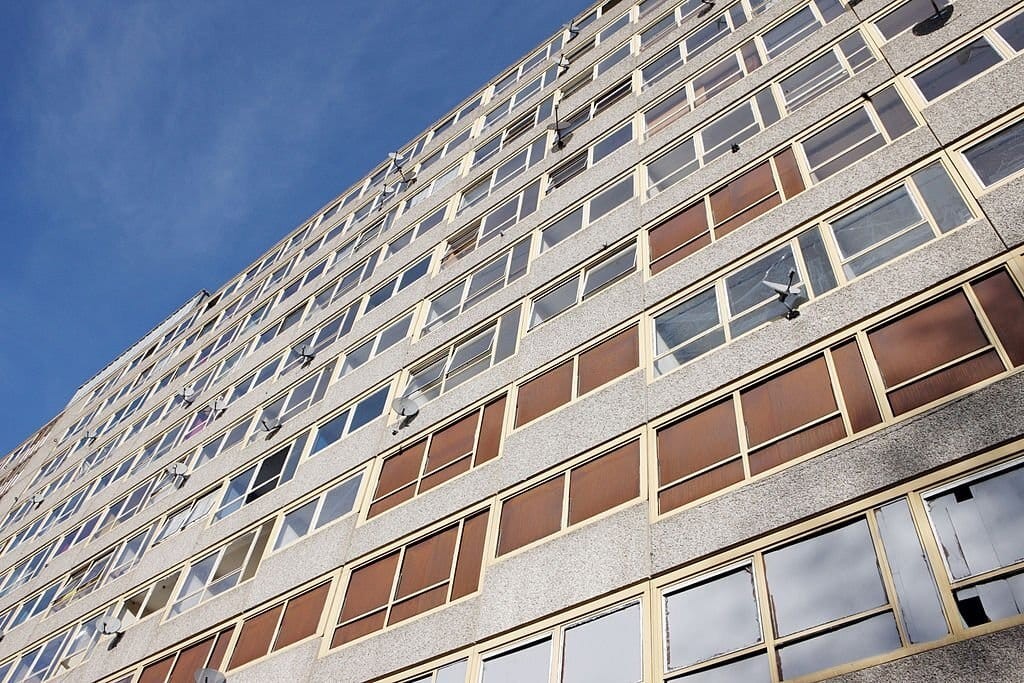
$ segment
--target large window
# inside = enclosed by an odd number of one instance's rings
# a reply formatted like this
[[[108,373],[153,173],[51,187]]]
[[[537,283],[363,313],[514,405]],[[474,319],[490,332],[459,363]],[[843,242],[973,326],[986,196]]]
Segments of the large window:
[[[362,478],[362,472],[330,488],[311,500],[285,514],[274,546],[275,550],[290,544],[351,512],[354,507]]]
[[[1024,121],[1019,121],[974,145],[963,152],[968,162],[983,185],[992,185],[1021,171],[1024,167]]]
[[[596,261],[572,277],[540,295],[532,297],[532,304],[529,323],[531,329],[595,294],[636,270],[636,239],[624,246],[611,249]]]

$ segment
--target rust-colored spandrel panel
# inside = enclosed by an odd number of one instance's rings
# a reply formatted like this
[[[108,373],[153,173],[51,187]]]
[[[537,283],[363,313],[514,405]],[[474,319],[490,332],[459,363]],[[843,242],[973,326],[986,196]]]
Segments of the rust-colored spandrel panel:
[[[640,497],[640,446],[638,440],[622,446],[570,471],[569,494],[569,511],[568,520],[570,525],[580,522],[628,501]]]
[[[181,651],[169,678],[169,683],[194,683],[194,675],[197,670],[205,667],[207,661],[215,640],[215,635],[188,647]]]
[[[787,147],[784,151],[778,154],[774,157],[776,168],[780,178],[783,190],[787,199],[791,198],[805,189],[803,180],[792,147]]]
[[[986,346],[989,342],[980,326],[964,293],[959,290],[882,326],[868,333],[871,348],[887,387],[894,386]]]
[[[148,665],[142,671],[139,679],[139,683],[165,683],[168,675],[174,662],[174,655],[170,655],[166,657]]]
[[[386,611],[382,609],[381,610],[336,628],[333,635],[331,645],[332,648],[351,641],[374,632],[383,628],[385,624]]]
[[[764,448],[751,453],[749,457],[751,474],[755,475],[800,456],[838,441],[846,437],[846,431],[841,417],[837,416],[781,439]]]
[[[765,213],[781,204],[782,200],[778,194],[773,194],[730,219],[720,224],[715,227],[715,233],[716,237],[720,238],[728,234],[736,229],[745,225]]]
[[[660,513],[664,513],[704,497],[744,479],[743,465],[741,459],[737,458],[731,461],[702,473],[692,478],[676,484],[663,490],[658,497]]]
[[[651,262],[655,262],[682,246],[690,243],[702,235],[707,236],[708,232],[707,218],[705,205],[703,199],[676,214],[651,229],[648,236]]]
[[[759,203],[769,196],[777,192],[774,178],[770,164],[766,161],[744,173],[731,181],[725,186],[711,193],[710,198],[713,222],[717,225]]]
[[[426,444],[425,439],[412,445],[385,460],[382,466],[374,496],[378,498],[391,493],[417,480],[419,476]]]
[[[837,407],[824,357],[819,355],[741,392],[741,403],[750,447],[754,447],[833,412]]]
[[[454,600],[474,592],[478,589],[483,561],[483,555],[489,514],[486,510],[469,517],[463,524],[462,540],[460,545],[452,594]]]
[[[316,634],[331,584],[327,583],[308,590],[301,594],[289,600],[286,606],[277,638],[273,647],[275,651]]]
[[[228,668],[233,669],[264,656],[269,653],[272,640],[283,609],[281,604],[271,609],[246,619],[242,625],[237,642],[233,651]]]
[[[422,493],[442,484],[459,475],[467,471],[471,468],[471,457],[467,455],[458,461],[448,465],[441,469],[423,477],[420,482],[419,493]]]
[[[855,340],[851,340],[833,348],[832,353],[840,386],[853,431],[857,432],[880,423],[881,417],[869,380],[859,348]]]
[[[991,350],[906,385],[890,393],[889,398],[894,415],[899,415],[958,391],[1002,372],[1005,367],[995,350]]]
[[[426,466],[424,472],[430,473],[468,454],[472,453],[479,419],[478,411],[467,416],[453,424],[435,433],[428,451]]]
[[[392,608],[387,623],[391,625],[412,617],[439,606],[445,604],[447,598],[448,584],[445,584],[406,599],[396,602]]]
[[[232,625],[221,631],[218,635],[217,640],[210,657],[207,666],[214,669],[222,670],[227,667],[224,658],[231,638],[236,627]]]
[[[367,515],[369,519],[378,515],[414,497],[416,493],[416,488],[414,484],[411,484],[377,500],[370,505]]]
[[[1024,364],[1024,297],[1006,270],[999,270],[972,283],[973,288],[1000,341],[1004,347],[1012,363],[1016,366]]]
[[[736,417],[732,399],[730,398],[703,409],[657,431],[657,444],[658,480],[660,484],[666,484],[705,468],[739,453]]]
[[[503,396],[499,399],[485,406],[475,460],[475,465],[479,465],[498,456],[502,437],[502,429],[507,397]]]
[[[340,616],[339,623],[367,613],[375,609],[385,606],[389,601],[396,571],[398,567],[399,553],[397,550],[385,556],[353,570],[350,576]]]
[[[571,398],[573,368],[571,359],[567,361],[522,385],[519,389],[516,416],[516,427],[520,426],[541,416],[568,402]]]
[[[403,559],[396,599],[400,599],[422,590],[439,582],[449,579],[454,561],[456,543],[458,536],[458,526],[453,526],[408,545]]]
[[[579,367],[578,394],[583,395],[637,368],[639,364],[639,349],[638,326],[632,326],[579,355]]]
[[[510,498],[503,503],[499,526],[498,554],[501,555],[561,530],[564,481],[564,474],[554,479],[547,481]]]

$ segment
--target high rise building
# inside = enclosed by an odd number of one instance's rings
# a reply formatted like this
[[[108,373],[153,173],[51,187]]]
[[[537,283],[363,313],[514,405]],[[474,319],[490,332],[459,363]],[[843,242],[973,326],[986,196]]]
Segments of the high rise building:
[[[0,681],[192,682],[200,669],[218,670],[231,682],[602,683],[813,680],[880,681],[1020,681],[1024,663],[1024,130],[1024,2],[848,0],[608,0],[568,25],[342,194],[212,295],[202,291],[78,390],[61,414],[3,460],[0,543]]]

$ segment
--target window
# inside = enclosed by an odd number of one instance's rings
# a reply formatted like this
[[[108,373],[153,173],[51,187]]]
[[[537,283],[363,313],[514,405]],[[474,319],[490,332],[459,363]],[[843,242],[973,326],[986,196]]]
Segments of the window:
[[[587,149],[583,150],[550,171],[547,188],[548,192],[564,184],[615,151],[624,146],[632,140],[632,124],[628,122],[611,134]]]
[[[484,243],[510,229],[537,209],[540,185],[540,179],[529,185],[521,192],[506,200],[480,218],[473,221],[465,228],[457,232],[446,241],[446,250],[441,262],[441,269],[449,268]]]
[[[236,668],[293,644],[315,635],[329,592],[330,584],[323,584],[304,591],[285,602],[246,618],[242,623],[230,660],[225,668],[229,670]]]
[[[446,426],[432,431],[427,437],[419,439],[383,459],[367,517],[374,517],[471,469],[498,457],[502,439],[502,428],[507,397],[502,395]]]
[[[400,292],[427,275],[432,256],[428,254],[380,287],[368,296],[364,311],[364,315],[389,300]]]
[[[934,14],[936,10],[930,0],[910,0],[898,8],[879,19],[875,21],[875,26],[885,41],[890,40],[912,27],[922,20]]]
[[[491,195],[491,193],[543,159],[547,150],[547,135],[546,133],[499,165],[492,171],[472,184],[462,193],[458,209],[459,213],[479,203]]]
[[[278,449],[255,465],[230,478],[214,517],[215,521],[221,520],[250,503],[269,493],[293,477],[308,437],[307,431],[289,445]]]
[[[518,335],[520,310],[518,306],[505,313],[479,331],[448,347],[442,355],[434,357],[410,370],[410,378],[404,395],[415,399],[421,404],[433,399],[512,355],[515,351]]]
[[[153,541],[154,545],[198,522],[204,521],[221,495],[219,488],[211,490],[185,505],[170,513],[167,517]]]
[[[910,77],[926,101],[932,101],[991,68],[1002,61],[1002,57],[985,37],[981,36],[960,48],[955,52]]]
[[[193,471],[207,462],[240,443],[247,432],[252,418],[250,417],[225,430],[216,437],[201,447],[195,457],[195,461],[193,465]]]
[[[264,425],[264,429],[257,428],[249,438],[250,443],[266,436],[268,432],[265,425],[270,425],[274,421],[282,423],[320,401],[324,396],[333,375],[335,361],[330,361],[323,367],[296,385],[291,389],[271,403],[263,408],[260,414],[259,424]]]
[[[330,488],[312,500],[286,513],[283,518],[280,530],[274,545],[274,550],[284,547],[340,518],[353,510],[363,474],[359,473]]]
[[[354,347],[345,353],[345,358],[338,377],[343,377],[348,373],[364,364],[381,353],[408,337],[411,327],[413,314],[410,312],[398,320],[391,323],[375,335],[368,339],[359,343]]]
[[[500,556],[569,527],[583,522],[640,496],[640,445],[637,439],[571,468],[555,477],[533,486],[504,500],[501,507],[497,553]]]
[[[539,296],[533,297],[529,326],[531,329],[582,301],[636,270],[636,245],[634,240],[625,246],[614,249],[571,278]]]
[[[424,335],[446,323],[525,274],[529,257],[531,239],[527,238],[485,263],[457,284],[441,293],[431,297],[427,319],[422,331]]]
[[[586,201],[568,214],[541,230],[541,252],[545,251],[571,236],[583,228],[595,222],[634,197],[635,191],[633,176],[629,175],[619,180]]]
[[[518,388],[515,427],[519,427],[552,411],[578,397],[604,385],[631,371],[639,366],[639,350],[638,327],[634,325],[611,336],[592,347],[565,360],[554,367],[521,384]]]
[[[185,574],[174,602],[170,608],[168,617],[173,617],[207,600],[216,596],[253,577],[257,569],[270,532],[271,522],[241,535],[219,549],[192,563]]]
[[[350,571],[337,626],[334,630],[331,645],[336,647],[475,592],[479,585],[488,515],[485,509],[418,540],[411,542]]]
[[[388,405],[387,400],[390,393],[390,384],[379,388],[355,402],[336,416],[318,426],[310,455],[315,455],[363,426],[385,414]]]
[[[1024,121],[1020,121],[977,143],[962,153],[984,186],[989,186],[1020,172],[1024,167]]]

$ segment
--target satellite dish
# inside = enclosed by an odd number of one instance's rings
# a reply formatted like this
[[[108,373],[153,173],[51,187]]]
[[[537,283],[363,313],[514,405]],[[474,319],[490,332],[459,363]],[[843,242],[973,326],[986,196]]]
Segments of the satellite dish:
[[[85,439],[91,443],[97,439],[99,435],[98,431],[91,430],[86,433]]]
[[[45,499],[44,494],[40,492],[35,494],[31,497],[31,501],[33,505],[37,507],[43,503]]]
[[[216,399],[212,402],[210,407],[213,412],[215,417],[218,416],[227,410],[228,404],[227,400],[222,397]]]
[[[166,472],[172,476],[176,477],[181,476],[183,477],[187,475],[188,471],[188,466],[183,462],[175,462],[166,468]]]
[[[226,676],[219,671],[211,668],[203,668],[196,671],[194,675],[195,683],[226,683]]]
[[[558,66],[561,72],[567,71],[570,67],[571,63],[567,57],[560,54],[557,66]]]
[[[261,429],[269,434],[272,434],[281,428],[282,422],[277,418],[264,418],[260,420]]]
[[[935,13],[913,26],[912,33],[917,36],[922,36],[927,35],[943,27],[953,15],[954,9],[951,4],[940,8],[935,0],[931,0]]]
[[[405,156],[398,152],[388,152],[388,158],[397,165],[405,160]]]
[[[406,418],[413,418],[419,413],[419,407],[415,401],[407,397],[399,397],[394,400],[392,404],[392,410],[401,417]]]
[[[121,620],[114,616],[107,616],[100,620],[99,627],[101,634],[106,635],[116,635],[122,632],[122,625]]]
[[[382,194],[385,196],[389,196],[395,193],[397,189],[394,184],[385,184],[382,190]]]
[[[701,0],[704,6],[700,10],[697,14],[698,17],[704,17],[714,9],[715,5],[714,0]]]

